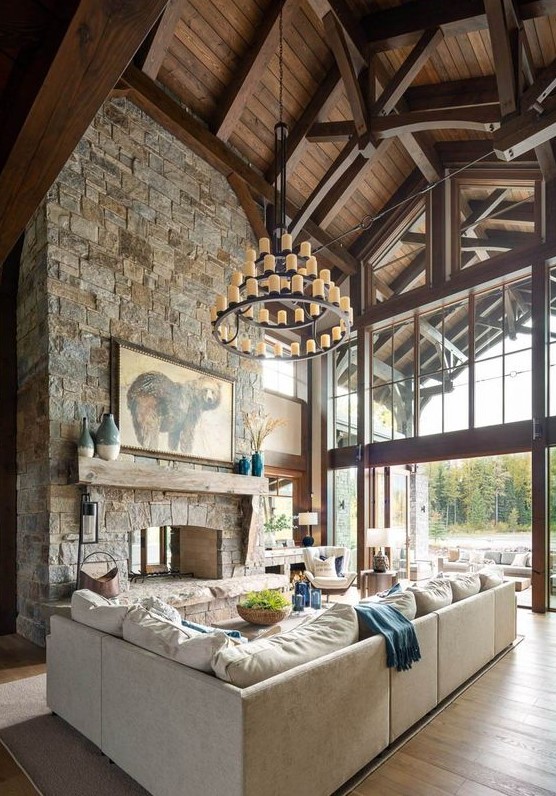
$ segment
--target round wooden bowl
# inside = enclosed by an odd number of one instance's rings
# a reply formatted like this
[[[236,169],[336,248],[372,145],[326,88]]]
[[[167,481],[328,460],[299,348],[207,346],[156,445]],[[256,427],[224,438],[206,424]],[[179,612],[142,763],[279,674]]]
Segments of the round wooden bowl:
[[[236,607],[240,617],[246,621],[258,625],[272,625],[284,620],[291,613],[291,605],[279,610],[272,610],[252,608],[243,607],[239,603]]]

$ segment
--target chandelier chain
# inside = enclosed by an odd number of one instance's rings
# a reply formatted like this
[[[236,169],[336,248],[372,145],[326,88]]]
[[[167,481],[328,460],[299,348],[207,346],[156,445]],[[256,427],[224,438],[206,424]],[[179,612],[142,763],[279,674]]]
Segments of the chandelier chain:
[[[283,123],[283,4],[279,14],[279,121]]]

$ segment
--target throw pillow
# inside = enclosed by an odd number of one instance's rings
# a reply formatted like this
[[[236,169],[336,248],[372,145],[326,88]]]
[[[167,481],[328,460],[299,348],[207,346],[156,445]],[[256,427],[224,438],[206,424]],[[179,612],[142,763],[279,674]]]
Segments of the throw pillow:
[[[526,567],[527,565],[526,560],[527,562],[528,553],[527,552],[523,553],[516,553],[512,561],[511,566],[520,567]]]
[[[484,563],[484,552],[477,550],[475,551],[470,551],[469,558],[469,564],[480,564]]]
[[[120,605],[96,593],[86,589],[82,589],[74,592],[71,599],[71,618],[76,621],[95,629],[121,638],[123,633],[123,625],[124,619],[129,609],[128,605]]]
[[[485,591],[500,585],[503,583],[503,577],[493,569],[485,568],[477,573],[480,579],[481,586],[480,591]]]
[[[140,602],[141,605],[152,613],[158,615],[167,620],[176,624],[181,624],[181,615],[177,609],[155,596],[151,596],[142,599]]]
[[[448,549],[448,561],[451,562],[455,562],[459,560],[459,556],[460,552],[458,548],[450,548],[452,549]]]
[[[456,602],[479,593],[481,589],[481,581],[478,574],[463,574],[449,581],[452,591],[452,602]]]
[[[379,599],[379,604],[387,604],[399,611],[409,620],[415,619],[417,609],[415,595],[409,591],[400,592],[385,596]]]
[[[209,634],[200,633],[192,629],[176,625],[153,614],[139,605],[130,607],[123,624],[123,637],[127,641],[161,656],[198,670],[211,673],[212,669],[211,662],[214,655],[225,646],[233,646],[233,642],[222,632],[217,630]]]
[[[341,578],[345,576],[343,571],[344,563],[344,556],[335,556],[335,562],[336,575]]]
[[[413,585],[407,589],[414,594],[416,603],[416,618],[423,616],[451,604],[452,600],[452,590],[448,579],[434,579],[423,585]]]
[[[469,562],[470,558],[470,552],[467,550],[460,550],[459,559],[459,561],[464,562]]]
[[[312,621],[287,633],[237,646],[218,650],[213,659],[213,669],[218,678],[242,688],[252,685],[338,650],[343,649],[358,641],[358,622],[356,612],[352,606],[338,602]]]
[[[316,577],[337,577],[334,555],[322,560],[319,558],[314,558],[314,573]]]

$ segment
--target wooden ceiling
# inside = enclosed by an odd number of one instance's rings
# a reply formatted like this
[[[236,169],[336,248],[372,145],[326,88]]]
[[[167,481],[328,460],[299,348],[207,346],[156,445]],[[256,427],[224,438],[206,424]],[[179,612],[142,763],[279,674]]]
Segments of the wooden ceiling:
[[[287,212],[294,235],[324,247],[318,259],[345,274],[356,273],[361,262],[372,264],[381,298],[419,286],[426,278],[421,244],[428,233],[423,197],[412,200],[370,224],[370,219],[441,178],[447,168],[483,157],[500,169],[500,181],[460,188],[459,220],[466,239],[464,266],[539,237],[533,201],[535,169],[551,180],[556,170],[551,140],[556,130],[556,99],[550,95],[556,83],[556,0],[460,0],[436,4],[424,0],[168,0],[96,3],[92,0],[22,0],[8,4],[7,22],[0,26],[0,105],[5,110],[19,83],[21,108],[0,136],[0,208],[9,216],[8,232],[0,233],[0,261],[4,259],[46,188],[111,88],[129,97],[230,179],[257,236],[265,232],[263,207],[273,200],[274,125],[279,118],[280,52],[279,19],[283,17],[283,117],[289,127]],[[530,183],[515,186],[507,175],[527,167]],[[15,178],[13,168],[25,161],[25,173]],[[23,208],[15,213],[14,202],[23,194]],[[83,50],[96,70],[83,65]],[[95,46],[79,33],[85,27]],[[43,121],[45,136],[37,130]]]

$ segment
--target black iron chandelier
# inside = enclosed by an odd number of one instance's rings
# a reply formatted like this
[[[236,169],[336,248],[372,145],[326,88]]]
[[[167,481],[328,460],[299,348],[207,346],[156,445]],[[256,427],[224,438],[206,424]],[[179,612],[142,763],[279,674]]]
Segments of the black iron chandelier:
[[[328,269],[319,270],[316,258],[311,252],[311,243],[305,240],[295,249],[286,224],[286,161],[287,125],[282,121],[283,53],[282,19],[280,14],[279,91],[280,120],[274,128],[275,168],[274,208],[276,223],[272,236],[259,239],[258,252],[253,248],[248,248],[243,269],[233,272],[226,294],[217,295],[215,305],[210,308],[214,339],[225,348],[245,358],[303,360],[317,357],[336,348],[349,338],[353,317],[349,296],[342,296]],[[271,345],[266,341],[267,334],[272,340]]]

